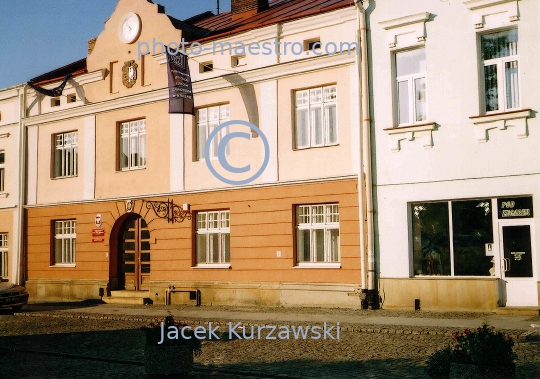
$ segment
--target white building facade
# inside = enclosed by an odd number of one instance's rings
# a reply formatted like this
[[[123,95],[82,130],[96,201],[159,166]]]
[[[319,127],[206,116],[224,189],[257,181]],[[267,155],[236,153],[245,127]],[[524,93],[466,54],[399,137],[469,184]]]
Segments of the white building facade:
[[[23,219],[22,206],[21,187],[24,183],[20,168],[23,157],[21,154],[22,148],[20,136],[21,124],[21,109],[23,86],[15,86],[0,91],[0,277],[18,283],[22,283],[22,263],[20,253],[23,241],[22,237]]]
[[[370,14],[373,120],[375,138],[373,162],[377,234],[377,255],[379,275],[379,294],[383,307],[408,307],[419,306],[423,309],[478,309],[489,310],[502,306],[538,307],[540,259],[537,245],[540,241],[540,162],[537,155],[540,144],[540,124],[535,116],[540,104],[540,94],[537,89],[540,76],[537,68],[540,3],[534,0],[514,0],[422,1],[380,1]]]

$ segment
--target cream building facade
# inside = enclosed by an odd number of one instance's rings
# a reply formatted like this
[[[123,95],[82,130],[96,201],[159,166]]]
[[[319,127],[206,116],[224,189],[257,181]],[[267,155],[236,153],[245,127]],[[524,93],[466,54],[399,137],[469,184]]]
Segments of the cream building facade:
[[[233,2],[233,12],[181,21],[168,16],[162,7],[145,0],[120,0],[99,37],[90,41],[88,58],[35,78],[35,84],[54,89],[66,74],[73,74],[60,97],[53,98],[25,89],[23,125],[27,132],[26,285],[33,301],[105,298],[110,301],[140,298],[156,303],[200,301],[204,304],[229,304],[332,306],[361,307],[365,292],[374,290],[369,249],[370,239],[365,237],[372,223],[365,221],[366,210],[363,174],[369,165],[361,145],[361,65],[359,38],[363,8],[347,1]],[[203,149],[208,135],[221,123],[233,120],[249,121],[260,129],[269,144],[266,150],[261,136],[251,131],[250,141],[230,140],[225,153],[233,167],[259,167],[268,154],[268,166],[252,183],[238,186],[224,183],[209,171]],[[189,66],[193,83],[195,115],[168,114],[167,57],[160,48],[185,39],[212,53],[190,54]],[[277,41],[301,47],[298,54],[252,54],[213,52],[216,40],[223,46]],[[230,133],[247,131],[235,123],[217,138],[223,139]],[[217,142],[211,142],[210,163],[217,164]],[[145,42],[153,51],[139,56]],[[324,46],[346,50],[327,53]],[[220,32],[233,25],[233,32]]]
[[[21,163],[24,156],[20,152],[24,150],[21,139],[21,121],[23,86],[15,86],[0,91],[0,277],[15,282],[23,282],[23,267],[22,256],[18,251],[22,251],[23,241],[23,212],[21,204],[24,204],[23,191],[24,180],[21,176]]]

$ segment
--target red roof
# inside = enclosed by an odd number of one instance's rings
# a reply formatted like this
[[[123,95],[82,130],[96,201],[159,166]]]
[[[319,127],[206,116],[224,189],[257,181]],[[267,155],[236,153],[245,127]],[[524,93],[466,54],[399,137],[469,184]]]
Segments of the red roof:
[[[269,3],[269,8],[246,17],[237,17],[233,19],[231,12],[225,12],[218,15],[214,15],[194,23],[193,25],[207,31],[208,35],[201,38],[195,38],[198,42],[219,38],[228,35],[234,34],[269,25],[301,18],[342,8],[354,5],[354,0],[271,0]]]
[[[87,73],[86,62],[86,58],[77,61],[43,74],[31,79],[33,84],[41,86],[50,83],[58,81],[63,79],[66,75],[71,74],[74,76],[81,75]]]

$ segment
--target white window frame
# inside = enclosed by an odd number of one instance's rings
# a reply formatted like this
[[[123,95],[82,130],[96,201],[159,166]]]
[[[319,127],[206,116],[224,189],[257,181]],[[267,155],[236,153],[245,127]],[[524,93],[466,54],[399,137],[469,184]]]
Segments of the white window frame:
[[[315,267],[340,268],[340,248],[339,205],[335,203],[330,204],[323,204],[301,205],[296,206],[296,263],[297,267]],[[316,234],[313,232],[323,230],[324,246],[324,261],[317,261],[316,242]],[[303,245],[301,241],[303,231],[309,231],[310,261],[300,260],[303,255],[300,245]],[[332,254],[330,233],[333,229],[338,231],[337,240],[337,251]]]
[[[119,128],[119,167],[121,171],[126,171],[138,169],[142,169],[146,167],[146,119],[139,119],[120,123]],[[127,162],[123,162],[122,155],[127,156]],[[127,143],[126,147],[123,143]]]
[[[0,156],[2,156],[2,158],[0,161],[0,193],[5,192],[5,152],[4,150],[0,150]]]
[[[58,220],[54,222],[54,243],[53,250],[54,266],[75,266],[76,248],[76,220]]]
[[[519,32],[518,35],[517,48],[518,54],[486,60],[482,59],[483,50],[482,41],[482,37],[486,35],[499,33],[514,30],[518,31],[518,28],[505,28],[507,29],[495,30],[491,30],[486,33],[479,34],[479,49],[481,64],[481,90],[482,96],[481,100],[483,112],[487,115],[491,114],[502,113],[509,111],[517,110],[521,109],[521,103],[522,99],[521,94],[521,79],[519,57]],[[497,70],[497,85],[498,109],[489,111],[487,109],[487,100],[485,84],[485,67],[495,65]],[[507,106],[507,86],[505,65],[510,62],[517,62],[517,105],[512,107]]]
[[[209,211],[197,212],[196,217],[196,233],[197,237],[195,247],[196,267],[217,268],[230,268],[230,210],[221,210],[219,211]],[[198,239],[198,235],[206,235],[205,258],[204,262],[199,261],[198,250],[199,250]],[[214,260],[214,254],[212,240],[217,234],[218,244],[217,261]],[[229,238],[228,252],[225,241],[227,235]]]
[[[205,160],[205,145],[209,136],[214,129],[223,123],[230,120],[230,104],[224,104],[215,106],[200,108],[197,111],[196,140],[196,157],[199,162]],[[209,153],[210,159],[218,159],[218,153],[217,149],[221,140],[228,132],[229,127],[225,127],[218,132],[216,137],[213,138],[210,145]],[[229,155],[229,144],[227,144],[226,150],[226,154]]]
[[[294,132],[295,144],[295,149],[303,149],[315,147],[334,146],[339,144],[339,130],[337,98],[337,85],[329,85],[325,86],[295,91],[294,97],[295,103],[295,128]],[[329,124],[330,115],[329,110],[333,106],[335,115],[334,135],[335,141],[332,140]],[[299,118],[299,112],[307,112],[306,125],[300,125]],[[319,129],[316,126],[316,113],[319,109],[322,123]],[[307,135],[306,141],[301,141],[300,135]]]
[[[78,176],[78,131],[72,131],[54,135],[54,151],[53,174],[54,178],[65,178]]]
[[[425,71],[407,75],[397,76],[398,69],[397,64],[397,55],[414,50],[424,50],[425,55],[425,47],[422,46],[415,49],[403,50],[394,52],[393,56],[395,75],[395,95],[394,93],[396,108],[395,106],[396,118],[396,124],[399,126],[403,126],[421,124],[427,123],[428,117],[428,105],[427,94],[428,90],[427,75],[427,68]],[[425,108],[425,118],[421,120],[416,120],[417,104],[415,93],[415,82],[419,79],[424,79],[426,91]],[[399,93],[399,84],[403,82],[407,82],[407,91],[409,102],[407,105],[409,116],[409,120],[406,122],[400,122],[400,109],[404,104],[400,104]]]
[[[0,277],[3,278],[8,278],[8,268],[9,264],[8,257],[8,233],[0,233]]]

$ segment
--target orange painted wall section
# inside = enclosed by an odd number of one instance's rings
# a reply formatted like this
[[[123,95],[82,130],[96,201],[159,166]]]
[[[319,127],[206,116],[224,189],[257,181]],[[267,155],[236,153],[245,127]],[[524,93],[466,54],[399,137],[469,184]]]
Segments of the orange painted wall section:
[[[357,180],[340,180],[330,182],[245,189],[233,189],[219,192],[186,194],[172,197],[176,204],[190,203],[192,212],[220,209],[230,209],[230,269],[192,268],[194,250],[193,239],[194,219],[172,224],[156,217],[152,210],[148,210],[142,199],[135,198],[133,212],[140,214],[147,221],[151,236],[151,280],[175,281],[267,282],[341,283],[346,284],[359,283],[360,274],[358,204]],[[72,279],[109,279],[110,234],[116,220],[126,213],[124,201],[104,202],[48,207],[36,207],[28,210],[28,278],[35,279],[59,278]],[[295,267],[294,253],[294,211],[297,204],[338,203],[340,216],[340,247],[341,269],[303,268]],[[77,219],[76,267],[51,267],[51,223],[60,219]],[[97,213],[102,214],[105,242],[94,243],[91,236],[95,217]],[[162,198],[153,198],[145,200],[167,200]],[[281,251],[281,257],[277,257],[276,251]]]

